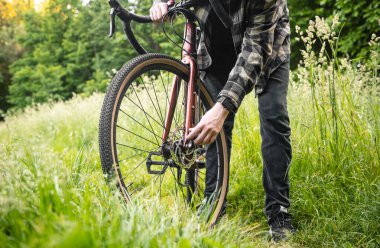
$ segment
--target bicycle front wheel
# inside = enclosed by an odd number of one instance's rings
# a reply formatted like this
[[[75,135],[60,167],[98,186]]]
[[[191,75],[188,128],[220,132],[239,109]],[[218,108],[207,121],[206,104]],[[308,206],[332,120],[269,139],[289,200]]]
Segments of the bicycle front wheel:
[[[157,54],[147,54],[135,58],[121,68],[112,81],[105,97],[101,113],[99,129],[99,143],[102,169],[109,182],[115,181],[127,203],[134,197],[140,196],[146,198],[157,196],[166,202],[175,201],[202,211],[202,215],[207,217],[208,225],[214,225],[217,221],[223,207],[227,192],[229,167],[227,153],[226,138],[223,130],[218,136],[215,142],[217,154],[217,159],[210,165],[206,164],[207,146],[193,146],[189,148],[183,144],[184,132],[184,124],[186,119],[187,85],[189,78],[189,68],[177,60],[168,56]],[[200,120],[203,114],[213,106],[213,102],[202,82],[197,82],[195,93],[195,105],[193,109],[194,125]],[[217,167],[216,178],[211,179],[215,184],[212,194],[205,195],[206,181],[210,180],[208,170],[213,167],[215,178],[215,167]],[[169,111],[173,115],[169,124],[165,122]],[[165,139],[162,134],[169,125],[170,130]]]

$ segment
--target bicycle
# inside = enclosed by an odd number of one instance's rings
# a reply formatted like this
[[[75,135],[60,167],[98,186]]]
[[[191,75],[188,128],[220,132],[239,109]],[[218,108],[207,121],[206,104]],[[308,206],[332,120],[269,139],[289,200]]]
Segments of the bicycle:
[[[229,168],[225,133],[222,129],[215,142],[218,157],[213,166],[217,166],[216,184],[210,192],[205,193],[208,167],[212,165],[206,158],[208,146],[196,145],[191,141],[186,139],[190,129],[198,123],[205,112],[211,108],[214,103],[209,93],[199,78],[196,59],[197,21],[192,9],[194,2],[189,1],[173,2],[169,4],[168,18],[173,18],[177,15],[183,15],[185,19],[181,61],[163,54],[149,53],[140,45],[131,29],[131,21],[142,23],[152,22],[149,16],[142,16],[131,13],[121,6],[117,0],[108,0],[111,7],[110,38],[115,30],[115,15],[123,22],[125,34],[134,48],[140,55],[127,63],[118,71],[108,88],[102,107],[99,125],[99,144],[102,168],[108,182],[115,180],[123,198],[129,204],[132,200],[132,196],[139,195],[146,197],[159,197],[160,200],[182,202],[181,197],[188,206],[201,212],[209,226],[215,225],[221,213],[226,198],[229,174]]]

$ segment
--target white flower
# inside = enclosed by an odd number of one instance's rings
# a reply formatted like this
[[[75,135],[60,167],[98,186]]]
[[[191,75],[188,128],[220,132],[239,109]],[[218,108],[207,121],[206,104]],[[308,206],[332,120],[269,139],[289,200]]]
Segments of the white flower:
[[[339,16],[337,15],[338,14],[334,15],[334,17],[332,21],[332,27],[333,29],[339,25],[340,24],[339,20]]]
[[[296,24],[295,29],[296,33],[299,33],[300,29],[301,28],[297,25]]]

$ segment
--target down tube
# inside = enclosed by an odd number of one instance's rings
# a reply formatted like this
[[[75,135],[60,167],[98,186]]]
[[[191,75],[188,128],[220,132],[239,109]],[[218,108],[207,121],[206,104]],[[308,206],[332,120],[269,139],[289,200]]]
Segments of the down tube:
[[[170,95],[169,108],[167,113],[166,116],[165,122],[165,126],[162,138],[162,142],[164,142],[167,140],[171,127],[171,126],[173,119],[174,113],[176,106],[178,98],[179,89],[181,85],[181,79],[177,76],[175,76],[174,80],[173,78],[173,83]]]

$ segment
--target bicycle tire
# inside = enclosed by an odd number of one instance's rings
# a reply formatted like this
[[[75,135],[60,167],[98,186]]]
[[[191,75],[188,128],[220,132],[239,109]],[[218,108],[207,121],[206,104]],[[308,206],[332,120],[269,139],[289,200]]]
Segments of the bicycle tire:
[[[123,198],[127,203],[131,201],[131,194],[128,190],[128,187],[124,181],[124,176],[119,165],[116,137],[118,117],[121,108],[121,104],[128,89],[132,87],[137,97],[137,94],[132,84],[136,78],[144,73],[154,69],[159,71],[164,70],[168,71],[182,78],[185,82],[189,77],[189,67],[185,65],[175,58],[160,54],[144,54],[133,59],[122,67],[117,73],[113,79],[107,90],[102,107],[99,124],[99,146],[102,170],[108,182],[115,180]],[[219,150],[218,165],[218,174],[220,182],[218,182],[214,192],[213,206],[207,219],[208,225],[213,226],[219,218],[227,193],[229,173],[229,168],[225,133],[222,129],[216,141]],[[213,106],[213,102],[207,90],[201,82],[197,82],[198,88],[203,103],[207,110]],[[193,171],[189,171],[186,175],[195,175]],[[193,177],[190,182],[196,181]],[[194,185],[189,185],[188,190],[190,186],[194,187]],[[146,88],[144,83],[143,89]],[[158,117],[160,112],[157,112]]]

